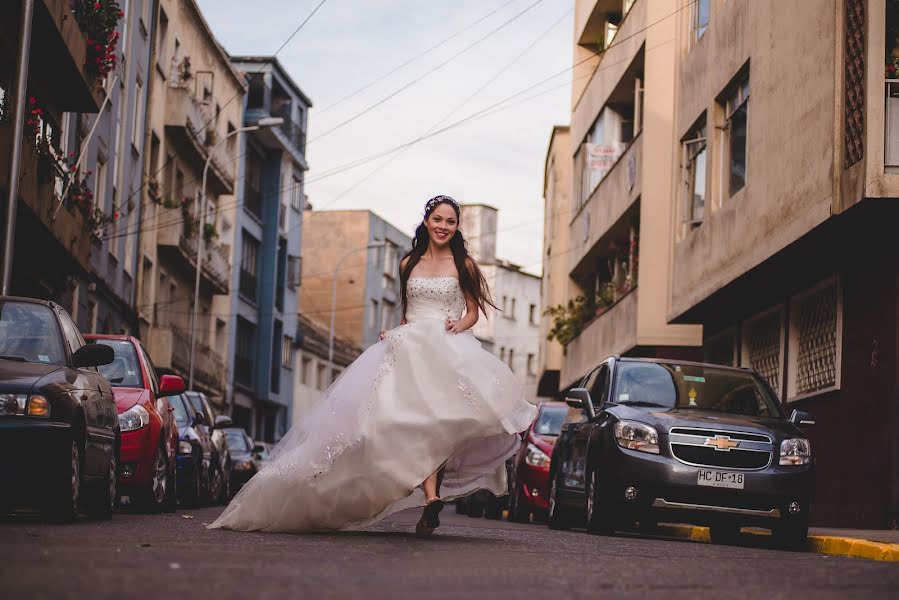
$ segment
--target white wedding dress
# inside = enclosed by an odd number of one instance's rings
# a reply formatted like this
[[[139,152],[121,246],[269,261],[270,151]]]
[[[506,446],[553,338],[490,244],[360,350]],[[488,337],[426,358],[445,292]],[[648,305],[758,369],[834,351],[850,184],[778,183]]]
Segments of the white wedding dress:
[[[460,319],[465,308],[465,299],[456,277],[410,277],[407,287],[407,324],[389,331],[386,338],[365,351],[335,382],[275,447],[267,464],[244,487],[210,528],[296,532],[361,529],[397,511],[425,504],[421,483],[446,462],[440,494],[447,501],[485,488],[498,496],[507,493],[504,461],[516,451],[520,442],[516,433],[528,428],[537,409],[524,399],[519,381],[506,365],[485,350],[469,330],[457,335],[445,330],[445,318]]]

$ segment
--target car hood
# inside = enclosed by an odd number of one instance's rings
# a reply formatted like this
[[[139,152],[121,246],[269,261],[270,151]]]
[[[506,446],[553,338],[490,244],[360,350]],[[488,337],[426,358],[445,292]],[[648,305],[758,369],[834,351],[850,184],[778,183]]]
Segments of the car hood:
[[[549,456],[551,456],[552,451],[558,438],[554,436],[545,436],[532,433],[528,437],[528,441],[532,443]]]
[[[149,390],[140,388],[114,387],[112,388],[116,403],[117,412],[121,414],[139,403],[146,403],[149,398]]]
[[[661,434],[666,434],[674,427],[693,427],[711,429],[726,429],[754,433],[769,434],[773,432],[778,433],[778,437],[793,436],[805,437],[797,427],[785,419],[766,417],[757,417],[693,409],[659,409],[651,407],[630,407],[618,405],[610,411],[621,419],[630,419],[652,425]]]
[[[41,380],[56,372],[65,368],[57,364],[11,361],[0,359],[0,392],[25,394],[31,392],[38,384],[42,385],[46,383]]]

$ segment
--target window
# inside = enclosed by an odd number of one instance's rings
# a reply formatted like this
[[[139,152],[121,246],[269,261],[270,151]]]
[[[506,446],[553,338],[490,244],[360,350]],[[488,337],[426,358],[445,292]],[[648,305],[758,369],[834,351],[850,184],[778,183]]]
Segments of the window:
[[[394,326],[396,305],[392,302],[384,300],[382,304],[382,310],[381,329],[386,330],[391,328]]]
[[[246,155],[244,186],[244,207],[254,216],[258,219],[262,219],[263,204],[262,187],[262,175],[263,163],[262,158],[254,150],[249,150]]]
[[[788,389],[787,396],[790,401],[812,394],[840,388],[841,344],[841,308],[839,281],[834,278],[816,286],[792,299],[790,304]]]
[[[287,227],[287,206],[283,204],[279,204],[279,215],[278,219],[279,223],[279,227],[282,232],[286,231]]]
[[[121,21],[122,28],[119,48],[123,49],[123,52],[127,47],[127,41],[130,25],[133,21],[130,14],[130,0],[121,0],[119,5],[124,15],[123,19]]]
[[[283,336],[281,358],[282,365],[286,368],[293,368],[293,357],[294,353],[293,348],[293,341],[291,337],[287,336]]]
[[[301,365],[300,378],[301,384],[306,385],[311,385],[312,369],[312,365],[313,359],[305,355],[301,356]]]
[[[325,390],[328,384],[326,379],[327,377],[327,365],[323,363],[318,363],[316,370],[316,385],[317,389],[321,390]]]
[[[535,366],[535,355],[531,353],[527,353],[527,375],[532,376],[536,375]]]
[[[510,311],[508,317],[513,320],[515,320],[516,304],[516,300],[515,298],[511,298]]]
[[[398,273],[398,266],[397,262],[398,258],[398,249],[396,245],[386,240],[384,250],[384,274],[391,279],[395,277]]]
[[[502,305],[502,311],[507,314],[508,308],[508,297],[504,295],[502,297],[501,307]]]
[[[692,23],[693,39],[694,43],[702,38],[707,29],[709,23],[710,5],[710,0],[695,0],[692,11]]]
[[[379,301],[373,298],[370,302],[368,320],[370,328],[374,328],[378,327],[380,316],[380,310]]]
[[[535,304],[529,304],[529,323],[532,325],[538,325],[537,316],[537,308]]]
[[[260,243],[247,232],[243,230],[242,247],[239,284],[240,293],[252,301],[256,301],[257,287],[258,255]]]
[[[506,348],[501,346],[500,349],[500,360],[504,362],[506,361]]]
[[[514,366],[514,349],[510,348],[509,347],[508,358],[508,363],[510,370],[514,372],[515,371]]]
[[[742,344],[742,366],[753,368],[766,380],[776,393],[780,392],[783,354],[783,309],[775,308],[746,321],[743,325]]]
[[[288,262],[287,266],[288,272],[287,276],[288,278],[288,286],[293,289],[300,288],[302,276],[302,258],[299,256],[288,256]]]
[[[731,197],[745,186],[746,180],[747,148],[747,132],[749,89],[748,76],[736,84],[726,96],[724,104],[725,122],[724,127],[727,138],[726,147],[728,151],[728,166],[729,196]]]
[[[282,351],[282,347],[283,325],[282,321],[275,319],[273,325],[273,329],[271,353],[271,359],[270,388],[271,392],[276,394],[280,393],[281,369],[281,361],[276,359]]]
[[[104,211],[105,212],[107,205],[105,194],[106,194],[106,163],[105,159],[98,156],[94,175],[95,179],[94,186],[94,207]]]
[[[145,32],[148,28],[147,26],[150,21],[150,8],[152,4],[153,4],[151,0],[141,0],[141,13],[140,18],[144,27]]]
[[[296,211],[301,212],[303,209],[303,183],[302,176],[298,176],[294,175],[290,194],[291,202],[291,207]]]
[[[156,47],[159,53],[157,59],[157,65],[165,74],[167,71],[169,58],[167,53],[168,43],[168,32],[169,20],[164,10],[160,6],[159,13],[159,23],[157,31],[157,38]]]
[[[694,127],[682,142],[684,187],[684,223],[692,225],[699,225],[704,218],[706,202],[706,188],[707,144],[705,122],[704,116],[698,125]]]
[[[142,89],[143,83],[139,76],[136,80],[134,93],[135,107],[135,112],[132,126],[131,141],[135,148],[140,148],[143,135],[144,119],[144,112],[145,104]]]

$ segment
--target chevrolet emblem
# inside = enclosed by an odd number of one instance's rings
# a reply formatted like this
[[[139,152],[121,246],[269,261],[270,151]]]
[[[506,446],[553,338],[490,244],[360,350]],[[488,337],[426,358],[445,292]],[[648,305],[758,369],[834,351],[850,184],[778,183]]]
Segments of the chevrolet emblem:
[[[714,446],[717,451],[728,451],[739,446],[739,441],[735,441],[726,436],[720,436],[716,435],[715,437],[706,439],[705,445],[710,446]]]

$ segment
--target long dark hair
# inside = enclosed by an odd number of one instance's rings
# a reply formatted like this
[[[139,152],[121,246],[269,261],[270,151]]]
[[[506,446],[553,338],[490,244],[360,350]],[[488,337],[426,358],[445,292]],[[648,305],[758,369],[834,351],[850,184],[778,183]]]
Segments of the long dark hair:
[[[459,277],[460,286],[466,296],[474,300],[486,317],[487,305],[497,309],[492,300],[487,282],[473,259],[470,258],[461,230],[458,227],[449,244]],[[404,317],[407,309],[407,283],[412,271],[428,248],[430,237],[425,222],[438,205],[445,204],[451,206],[456,214],[457,222],[460,222],[460,208],[457,202],[449,196],[437,196],[426,202],[424,217],[416,229],[411,249],[403,258],[405,265],[400,268],[401,295]]]

